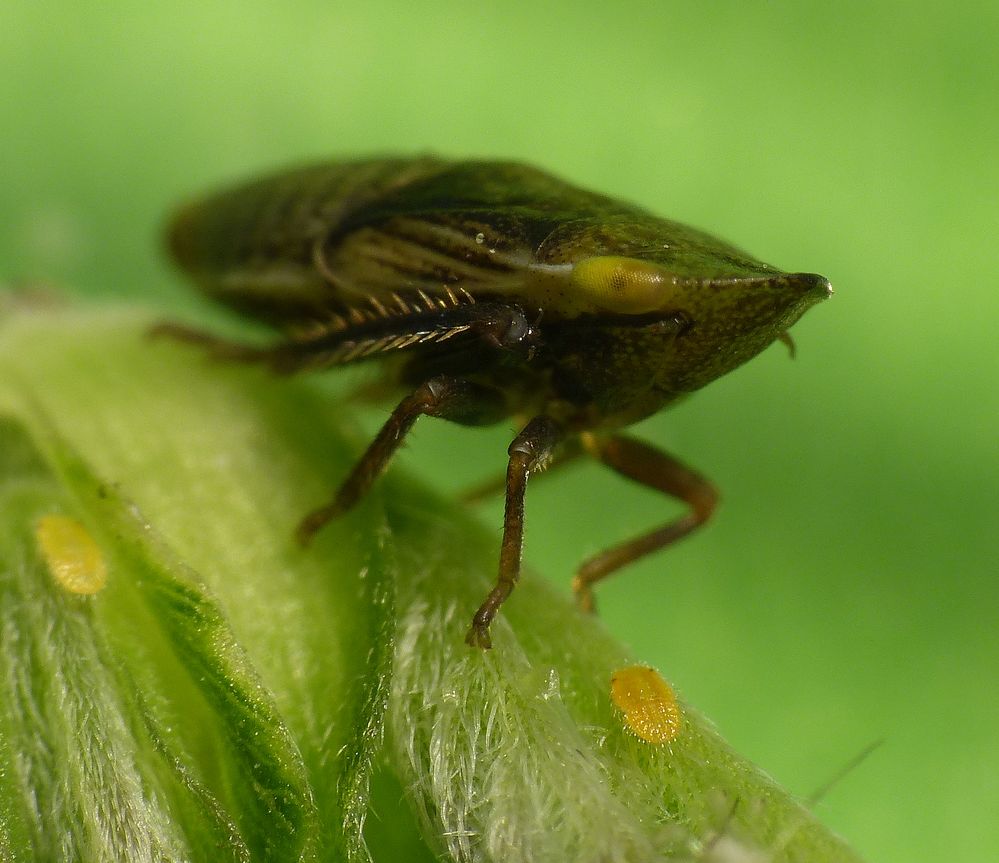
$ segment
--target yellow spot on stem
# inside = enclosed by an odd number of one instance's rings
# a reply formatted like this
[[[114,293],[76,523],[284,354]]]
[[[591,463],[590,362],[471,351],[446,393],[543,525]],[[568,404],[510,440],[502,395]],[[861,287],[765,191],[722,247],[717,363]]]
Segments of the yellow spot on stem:
[[[42,517],[37,523],[35,531],[36,541],[54,579],[62,588],[74,594],[89,595],[96,594],[105,586],[107,578],[106,565],[102,551],[80,522],[67,516],[54,514]]]
[[[642,740],[652,744],[664,744],[676,739],[681,730],[681,710],[671,686],[653,668],[645,666],[631,666],[615,672],[611,678],[611,698],[616,707],[622,712],[624,722],[629,731]]]

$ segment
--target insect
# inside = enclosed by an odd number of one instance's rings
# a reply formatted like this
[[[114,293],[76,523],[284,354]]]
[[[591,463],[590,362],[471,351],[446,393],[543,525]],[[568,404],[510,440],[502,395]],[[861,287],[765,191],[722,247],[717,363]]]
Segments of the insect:
[[[282,339],[271,346],[240,345],[176,323],[159,325],[156,332],[201,345],[219,359],[264,363],[283,374],[379,359],[383,364],[383,380],[401,394],[393,412],[330,502],[306,516],[297,531],[304,544],[326,523],[346,513],[373,485],[418,417],[428,415],[467,425],[491,424],[512,417],[521,429],[508,448],[505,511],[497,582],[474,615],[466,640],[471,646],[491,647],[489,626],[520,576],[525,492],[529,477],[550,464],[588,454],[619,474],[688,504],[688,514],[584,561],[572,582],[580,607],[593,609],[592,586],[621,567],[688,535],[712,515],[718,495],[708,480],[670,455],[622,433],[621,429],[676,402],[754,356],[785,333],[809,307],[830,295],[829,282],[817,274],[780,272],[717,238],[605,196],[577,188],[530,166],[508,162],[452,161],[426,157],[377,159],[313,166],[281,173],[204,199],[179,211],[168,231],[172,257],[209,296],[280,331]]]
[[[102,551],[81,523],[75,519],[64,515],[50,514],[39,519],[35,528],[36,543],[44,558],[55,581],[68,592],[83,595],[97,594],[106,585],[107,575],[106,563]]]
[[[647,666],[630,666],[615,672],[611,678],[611,698],[616,707],[620,710],[628,730],[643,741],[654,744],[669,743],[679,735],[681,726],[681,710],[672,689],[655,669]]]

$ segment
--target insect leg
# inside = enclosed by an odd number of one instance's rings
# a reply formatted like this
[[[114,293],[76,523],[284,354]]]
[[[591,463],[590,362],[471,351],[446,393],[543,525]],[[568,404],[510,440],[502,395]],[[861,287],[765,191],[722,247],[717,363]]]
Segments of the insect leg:
[[[692,532],[710,517],[718,502],[718,492],[705,477],[658,449],[634,439],[620,435],[601,438],[585,433],[581,438],[586,450],[604,464],[623,476],[685,502],[690,506],[690,513],[646,534],[634,538],[611,548],[585,561],[579,568],[572,584],[580,608],[590,612],[595,608],[591,589],[594,584],[625,565],[673,543]]]
[[[473,505],[506,489],[506,475],[496,475],[463,491],[459,496],[461,502],[468,505]],[[584,452],[577,437],[572,437],[565,442],[538,478],[551,475],[557,469],[578,459]]]
[[[551,418],[540,416],[530,421],[510,445],[506,487],[506,497],[503,534],[497,583],[475,614],[465,640],[470,646],[488,649],[491,645],[489,627],[499,608],[511,593],[519,578],[522,550],[524,514],[524,498],[528,479],[531,473],[543,467],[564,434],[560,426]]]
[[[399,403],[339,489],[332,502],[308,514],[298,526],[296,536],[303,545],[308,543],[316,532],[326,523],[349,510],[360,500],[385,469],[406,435],[422,414],[458,421],[468,425],[492,423],[506,415],[506,405],[500,393],[457,378],[442,375],[431,379],[419,387]]]
[[[160,322],[151,327],[146,334],[151,338],[165,337],[188,344],[198,345],[206,349],[212,359],[239,362],[253,362],[269,360],[274,353],[274,348],[262,347],[226,340],[206,331],[197,328],[171,322]]]

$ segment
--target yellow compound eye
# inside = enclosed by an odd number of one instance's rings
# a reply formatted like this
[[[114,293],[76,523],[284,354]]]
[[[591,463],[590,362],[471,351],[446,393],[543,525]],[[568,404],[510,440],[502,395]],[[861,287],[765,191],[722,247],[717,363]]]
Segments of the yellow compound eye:
[[[647,743],[662,744],[670,742],[678,737],[681,727],[681,710],[672,688],[653,668],[645,666],[631,666],[615,672],[611,679],[611,699],[622,714],[625,726],[636,736]]]
[[[610,256],[587,258],[574,265],[571,278],[574,288],[584,297],[588,299],[599,309],[624,314],[638,314],[664,309],[668,290],[672,283],[669,275],[656,265],[626,257]]]
[[[36,541],[54,579],[62,588],[71,593],[83,595],[97,594],[105,585],[107,577],[106,565],[102,551],[80,522],[67,516],[54,514],[45,516],[38,520],[35,531]]]

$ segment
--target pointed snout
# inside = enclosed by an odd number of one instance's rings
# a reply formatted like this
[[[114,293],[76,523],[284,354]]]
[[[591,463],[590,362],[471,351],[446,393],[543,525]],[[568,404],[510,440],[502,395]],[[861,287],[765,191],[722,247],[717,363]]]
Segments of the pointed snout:
[[[753,325],[765,323],[767,317],[772,316],[769,324],[785,329],[795,322],[810,308],[831,296],[833,291],[828,279],[821,275],[813,273],[790,273],[762,280],[747,291],[745,297],[755,296],[764,302],[764,306],[757,306],[757,313],[762,312]],[[746,304],[746,323],[750,324],[754,316],[748,309],[753,305],[751,301]]]
[[[811,273],[790,274],[786,277],[793,287],[799,291],[802,296],[810,298],[814,302],[825,300],[833,294],[833,289],[828,279],[818,274]]]

